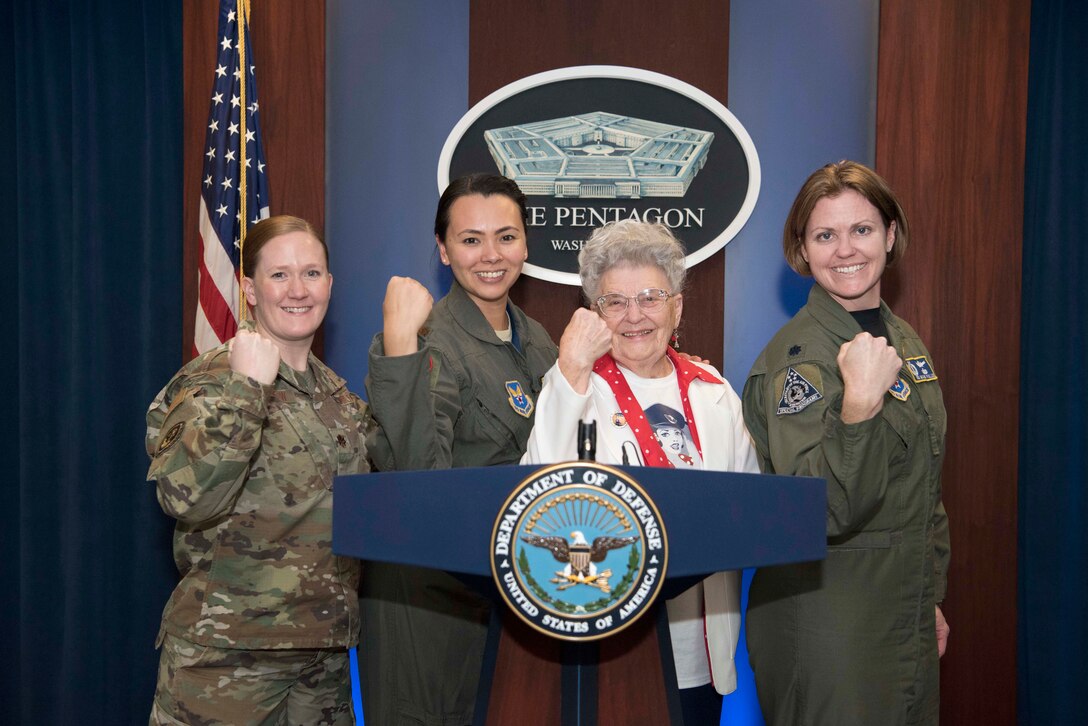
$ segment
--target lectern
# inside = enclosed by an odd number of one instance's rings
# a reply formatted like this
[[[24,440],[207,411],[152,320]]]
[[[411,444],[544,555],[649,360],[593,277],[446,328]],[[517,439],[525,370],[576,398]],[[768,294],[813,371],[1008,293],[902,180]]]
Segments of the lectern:
[[[613,467],[636,481],[656,506],[667,538],[668,554],[665,589],[651,611],[620,632],[590,643],[572,643],[552,637],[521,621],[499,596],[492,579],[493,536],[499,515],[512,491],[543,468],[514,466],[429,471],[378,473],[337,478],[333,519],[333,549],[338,554],[369,560],[440,569],[462,578],[496,600],[475,714],[477,725],[517,723],[521,726],[577,723],[583,726],[641,723],[681,725],[664,601],[712,572],[822,559],[826,553],[826,489],[822,479],[639,467]]]

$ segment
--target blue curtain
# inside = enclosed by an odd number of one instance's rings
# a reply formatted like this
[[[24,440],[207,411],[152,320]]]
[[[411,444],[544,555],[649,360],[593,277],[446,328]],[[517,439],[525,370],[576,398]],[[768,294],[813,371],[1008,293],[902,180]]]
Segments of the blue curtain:
[[[1088,675],[1088,527],[1088,424],[1085,363],[1088,334],[1088,245],[1085,241],[1085,222],[1088,206],[1088,16],[1078,0],[1033,0],[1032,8],[1023,259],[1022,320],[1019,561],[1018,706],[1020,724],[1082,724],[1088,722],[1088,709],[1083,691]]]
[[[155,392],[181,364],[182,19],[180,2],[118,4],[74,1],[11,4],[3,10],[3,70],[6,209],[11,226],[5,237],[15,314],[2,316],[17,359],[7,398],[15,430],[4,437],[5,456],[2,596],[5,673],[0,678],[0,723],[105,724],[147,723],[158,659],[153,645],[161,609],[176,578],[169,550],[171,524],[158,510],[152,485],[146,483],[143,413]]]

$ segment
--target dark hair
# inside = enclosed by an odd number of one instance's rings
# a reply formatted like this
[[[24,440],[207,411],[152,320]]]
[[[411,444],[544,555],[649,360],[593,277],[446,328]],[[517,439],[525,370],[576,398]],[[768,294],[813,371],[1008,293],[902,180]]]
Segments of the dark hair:
[[[909,230],[907,220],[899,202],[886,181],[873,170],[857,162],[845,160],[828,164],[812,173],[800,189],[787,216],[783,232],[783,247],[785,258],[790,267],[802,275],[811,275],[811,271],[803,256],[805,230],[813,209],[819,200],[826,197],[836,197],[848,189],[854,190],[871,203],[878,211],[886,228],[890,228],[892,221],[896,224],[895,240],[892,249],[887,254],[886,265],[890,267],[904,254],[909,240]]]
[[[449,225],[450,209],[455,201],[462,197],[476,194],[486,197],[497,195],[505,196],[515,202],[520,210],[523,226],[527,228],[528,222],[527,199],[515,182],[503,176],[493,174],[477,173],[460,177],[451,181],[440,197],[436,213],[434,230],[437,238],[444,241]]]
[[[297,217],[286,215],[280,215],[267,218],[250,228],[244,240],[242,252],[243,275],[251,277],[258,264],[260,252],[265,244],[277,237],[294,232],[303,232],[311,236],[319,243],[323,250],[327,268],[329,258],[327,245],[318,231],[307,221]]]

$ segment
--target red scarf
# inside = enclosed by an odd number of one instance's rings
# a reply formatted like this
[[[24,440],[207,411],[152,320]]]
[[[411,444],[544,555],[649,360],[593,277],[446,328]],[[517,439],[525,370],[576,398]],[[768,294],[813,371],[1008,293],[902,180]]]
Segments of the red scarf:
[[[593,372],[601,376],[609,385],[637,441],[646,466],[673,467],[647,421],[644,411],[635,397],[626,379],[611,355],[606,353],[595,362]],[[694,445],[702,458],[702,448],[688,394],[691,382],[696,379],[715,384],[725,384],[722,380],[692,362],[682,358],[672,348],[666,348],[666,353],[676,370],[680,396]]]

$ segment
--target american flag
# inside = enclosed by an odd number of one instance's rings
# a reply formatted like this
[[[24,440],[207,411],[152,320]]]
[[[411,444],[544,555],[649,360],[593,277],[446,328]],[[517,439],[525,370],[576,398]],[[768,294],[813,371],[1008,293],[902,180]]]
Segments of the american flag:
[[[248,25],[248,0],[220,0],[218,31],[218,53],[205,142],[199,220],[201,247],[194,349],[199,354],[217,346],[235,335],[239,318],[239,244],[243,233],[241,188],[246,188],[245,214],[249,227],[269,215],[265,160],[261,140],[253,54]],[[247,70],[244,90],[241,83],[240,57],[243,46]],[[241,140],[245,135],[245,162],[243,167]],[[245,15],[239,23],[238,10]]]

